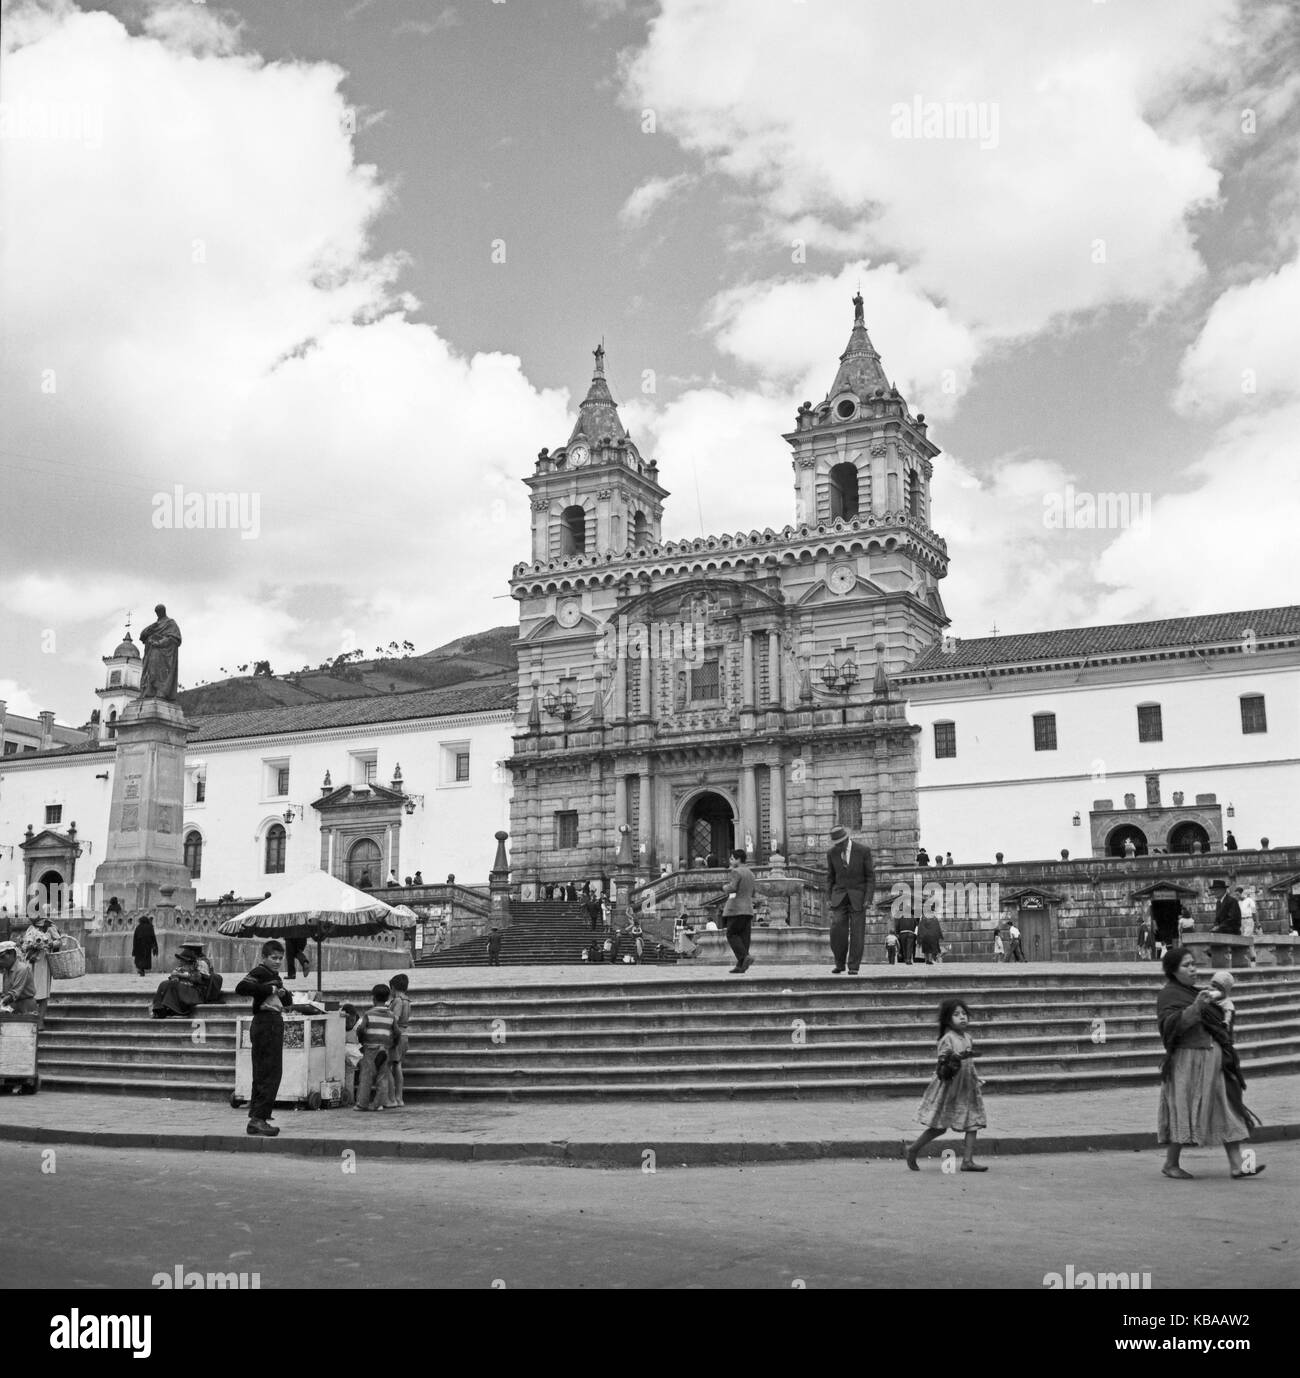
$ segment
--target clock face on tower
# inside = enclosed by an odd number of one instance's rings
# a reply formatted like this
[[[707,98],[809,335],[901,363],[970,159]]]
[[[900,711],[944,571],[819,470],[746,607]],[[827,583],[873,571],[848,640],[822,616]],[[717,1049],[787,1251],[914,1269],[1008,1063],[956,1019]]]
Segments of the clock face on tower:
[[[579,601],[572,599],[567,599],[559,604],[556,615],[558,623],[565,628],[571,628],[577,624],[581,617],[581,607]]]
[[[586,445],[579,443],[568,448],[568,457],[571,464],[576,467],[582,467],[586,465],[590,457],[590,453]]]
[[[830,572],[828,580],[828,585],[832,592],[838,595],[843,595],[849,592],[856,586],[857,580],[856,572],[852,566],[842,564],[834,567]]]

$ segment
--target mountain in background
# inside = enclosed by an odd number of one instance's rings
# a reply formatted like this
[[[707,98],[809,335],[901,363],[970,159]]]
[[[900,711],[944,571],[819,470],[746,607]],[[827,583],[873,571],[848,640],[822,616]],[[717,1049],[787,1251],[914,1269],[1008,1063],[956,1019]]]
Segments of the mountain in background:
[[[236,677],[181,691],[178,700],[188,718],[251,710],[449,687],[461,684],[513,683],[518,668],[514,643],[519,635],[517,626],[503,626],[455,640],[426,653],[346,661],[342,658],[318,666],[281,674],[259,674]]]

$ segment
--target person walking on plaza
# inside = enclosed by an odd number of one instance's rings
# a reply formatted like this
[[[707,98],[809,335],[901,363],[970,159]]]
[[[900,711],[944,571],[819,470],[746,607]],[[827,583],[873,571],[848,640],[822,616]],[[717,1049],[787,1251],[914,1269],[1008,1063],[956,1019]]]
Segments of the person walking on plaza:
[[[919,941],[926,964],[934,964],[940,957],[943,934],[939,919],[931,914],[922,914],[918,928]]]
[[[488,965],[494,967],[500,966],[500,954],[502,943],[502,934],[499,928],[494,925],[489,934],[487,942]]]
[[[862,960],[865,937],[865,910],[874,897],[874,874],[870,849],[864,845],[853,841],[847,828],[836,825],[830,832],[831,847],[827,853],[828,871],[828,904],[831,912],[830,939],[834,962],[831,974],[840,974],[847,969],[850,974],[857,974]]]
[[[0,990],[0,1011],[21,1014],[38,1014],[33,972],[30,965],[22,959],[17,944],[11,941],[0,942],[0,976],[2,983]]]
[[[917,919],[911,912],[910,900],[907,904],[907,912],[900,915],[896,923],[896,931],[899,941],[899,959],[902,964],[914,965],[914,959],[917,935]]]
[[[1223,1145],[1229,1161],[1231,1178],[1238,1180],[1259,1175],[1265,1168],[1244,1157],[1241,1145],[1249,1139],[1250,1127],[1258,1122],[1241,1100],[1245,1084],[1227,1026],[1217,1002],[1223,997],[1217,992],[1196,986],[1198,972],[1195,958],[1190,949],[1174,947],[1167,950],[1161,962],[1167,981],[1158,996],[1155,1015],[1167,1054],[1161,1070],[1161,1090],[1158,1111],[1158,1144],[1166,1149],[1162,1174],[1172,1179],[1191,1180],[1193,1176],[1180,1166],[1183,1147]]]
[[[132,960],[138,975],[143,976],[152,968],[152,959],[157,956],[159,951],[155,929],[150,915],[145,914],[139,920],[133,934],[132,945]]]
[[[943,1000],[940,1007],[936,1073],[924,1095],[916,1117],[927,1127],[905,1151],[909,1170],[918,1171],[917,1155],[924,1146],[950,1129],[964,1134],[964,1151],[961,1172],[983,1172],[988,1168],[973,1161],[978,1130],[988,1126],[982,1092],[983,1082],[977,1072],[973,1058],[973,1042],[968,1032],[969,1012],[964,1002],[957,998]]]
[[[50,953],[60,950],[64,941],[63,936],[53,924],[48,914],[44,913],[34,919],[25,932],[22,943],[24,957],[32,968],[38,1011],[38,1029],[43,1028],[53,979],[49,959]]]
[[[893,933],[888,933],[885,940],[886,946],[886,956],[887,964],[894,965],[897,963],[898,941],[897,935]]]
[[[729,974],[743,974],[753,963],[750,948],[755,886],[755,878],[747,864],[747,851],[739,848],[731,850],[728,861],[729,873],[723,892],[725,899],[722,914],[728,942],[735,957],[735,964]]]
[[[1242,911],[1240,901],[1245,889],[1239,885],[1226,889],[1219,902],[1216,913],[1216,921],[1212,931],[1216,932],[1240,935],[1242,931]]]
[[[1002,963],[1005,959],[1005,950],[1000,929],[995,929],[994,934],[993,953],[995,962]]]
[[[1008,929],[1009,952],[1007,956],[1007,962],[1016,961],[1027,962],[1021,943],[1021,933],[1015,922],[1010,922]]]
[[[280,972],[284,957],[283,944],[276,940],[269,940],[262,945],[261,960],[237,985],[236,994],[252,998],[251,1045],[252,1085],[246,1134],[271,1138],[279,1134],[279,1128],[269,1124],[282,1076],[283,1044],[283,1011],[292,1004],[292,993],[284,988]]]
[[[1257,904],[1253,887],[1239,890],[1239,905],[1241,913],[1241,935],[1254,939],[1256,930]],[[1256,960],[1256,950],[1253,942],[1247,952],[1247,958],[1253,964]]]
[[[599,897],[593,893],[589,893],[589,897],[586,903],[586,909],[591,930],[596,931],[601,927],[603,919],[603,909]]]

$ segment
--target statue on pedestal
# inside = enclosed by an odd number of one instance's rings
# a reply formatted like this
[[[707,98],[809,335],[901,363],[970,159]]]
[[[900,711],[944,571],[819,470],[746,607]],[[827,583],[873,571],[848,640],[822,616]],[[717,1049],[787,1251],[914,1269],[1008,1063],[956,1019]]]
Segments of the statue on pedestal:
[[[160,604],[155,607],[157,620],[142,631],[141,638],[144,648],[139,698],[155,698],[172,702],[176,701],[178,685],[178,649],[182,639],[178,624],[166,614],[165,606]]]

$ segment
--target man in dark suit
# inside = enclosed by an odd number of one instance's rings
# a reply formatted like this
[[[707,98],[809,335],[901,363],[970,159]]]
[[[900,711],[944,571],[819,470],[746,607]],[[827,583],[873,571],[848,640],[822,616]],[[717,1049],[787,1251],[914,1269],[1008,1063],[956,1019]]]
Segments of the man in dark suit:
[[[870,849],[863,844],[854,842],[846,828],[837,825],[830,832],[831,847],[828,852],[828,900],[831,913],[830,941],[835,964],[831,974],[840,974],[847,967],[849,974],[857,974],[862,959],[865,933],[865,910],[874,897],[874,874]]]

